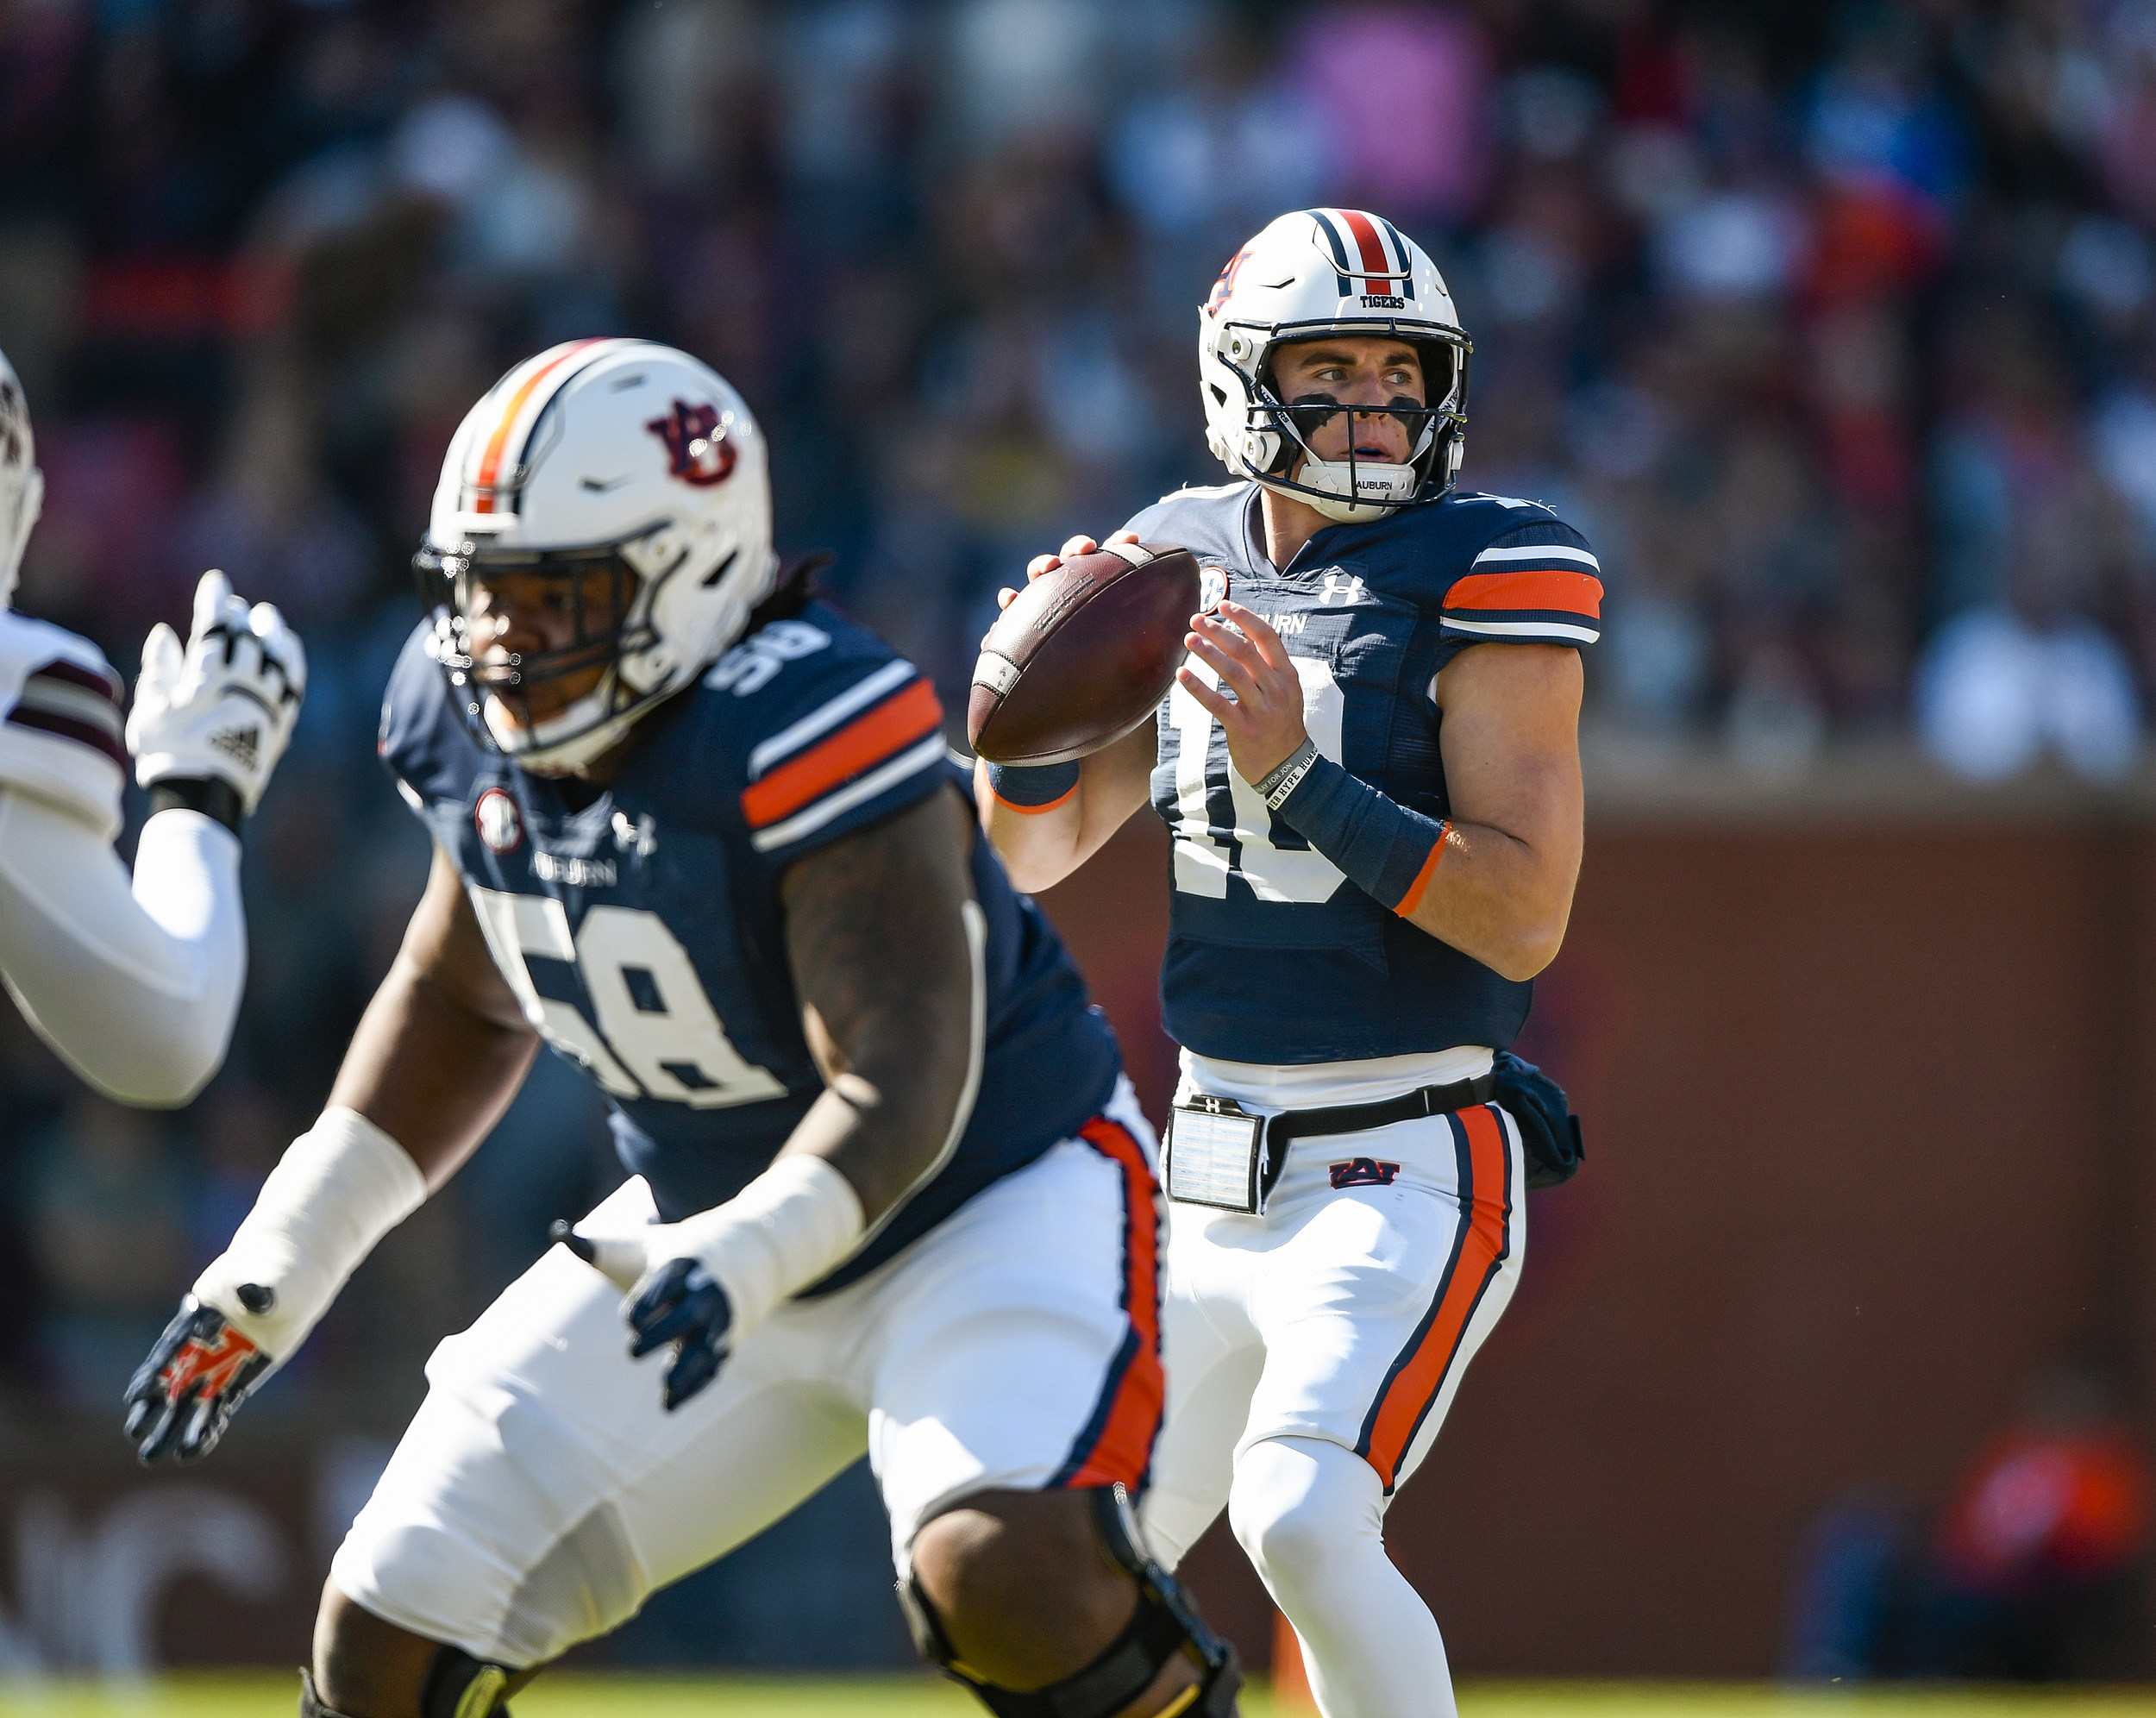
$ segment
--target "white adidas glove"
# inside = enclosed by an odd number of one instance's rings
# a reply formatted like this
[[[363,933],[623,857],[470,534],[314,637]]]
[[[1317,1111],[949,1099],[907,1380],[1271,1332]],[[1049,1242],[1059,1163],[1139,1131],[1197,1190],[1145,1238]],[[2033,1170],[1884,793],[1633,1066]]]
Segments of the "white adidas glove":
[[[305,689],[306,665],[303,645],[273,605],[260,602],[250,610],[221,571],[204,573],[196,593],[191,636],[184,649],[173,629],[160,621],[148,635],[125,736],[141,787],[180,778],[222,780],[239,795],[244,812],[252,813],[291,736]]]

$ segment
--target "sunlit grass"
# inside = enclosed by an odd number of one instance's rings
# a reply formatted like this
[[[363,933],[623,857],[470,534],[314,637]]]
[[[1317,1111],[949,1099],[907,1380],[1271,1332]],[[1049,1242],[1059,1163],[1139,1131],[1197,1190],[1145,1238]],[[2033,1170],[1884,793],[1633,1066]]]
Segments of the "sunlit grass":
[[[1507,1682],[1468,1684],[1459,1694],[1463,1718],[2156,1718],[2156,1690],[2048,1690],[1990,1688],[1794,1691],[1764,1684]],[[514,1702],[517,1718],[956,1718],[983,1710],[956,1688],[924,1676],[843,1679],[768,1677],[677,1677],[566,1673],[542,1679]],[[0,1682],[0,1718],[291,1718],[297,1706],[297,1677],[273,1672],[226,1676],[185,1674],[141,1685],[101,1685],[71,1681],[34,1685]],[[1244,1718],[1300,1718],[1305,1709],[1275,1704],[1263,1686],[1252,1686],[1243,1701]]]

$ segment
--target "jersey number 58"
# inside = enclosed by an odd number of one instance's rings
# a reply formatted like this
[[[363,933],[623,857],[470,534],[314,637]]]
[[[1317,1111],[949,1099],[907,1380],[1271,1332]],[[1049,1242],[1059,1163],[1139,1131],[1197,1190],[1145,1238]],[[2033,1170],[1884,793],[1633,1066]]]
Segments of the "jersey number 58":
[[[765,1069],[749,1063],[730,1042],[684,948],[656,913],[609,905],[591,907],[573,937],[561,900],[473,887],[468,891],[497,964],[517,995],[526,1016],[550,1043],[586,1066],[608,1093],[624,1099],[647,1097],[701,1109],[722,1107],[784,1096],[785,1086]],[[597,1018],[596,1025],[570,1002],[538,994],[525,962],[530,955],[575,964]]]

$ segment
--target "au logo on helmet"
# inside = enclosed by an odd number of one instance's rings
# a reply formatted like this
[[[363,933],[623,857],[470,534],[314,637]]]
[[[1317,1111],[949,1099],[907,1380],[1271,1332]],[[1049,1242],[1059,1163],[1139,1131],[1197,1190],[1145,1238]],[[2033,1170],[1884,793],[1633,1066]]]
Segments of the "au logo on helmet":
[[[1232,292],[1237,274],[1254,248],[1247,243],[1225,266],[1211,293],[1206,309],[1208,313],[1216,313],[1225,303]]]
[[[732,473],[737,460],[737,451],[727,433],[728,421],[715,405],[708,403],[693,404],[677,398],[668,416],[650,421],[646,427],[666,443],[671,460],[671,474],[693,486],[703,487],[718,485]]]

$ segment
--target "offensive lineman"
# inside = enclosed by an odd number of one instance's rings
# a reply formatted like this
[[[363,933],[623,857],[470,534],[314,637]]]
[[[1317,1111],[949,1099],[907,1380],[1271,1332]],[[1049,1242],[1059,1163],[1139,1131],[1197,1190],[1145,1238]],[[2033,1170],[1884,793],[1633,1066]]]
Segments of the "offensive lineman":
[[[222,1063],[244,984],[247,951],[238,875],[240,823],[257,805],[295,724],[306,680],[302,645],[270,604],[248,608],[217,571],[200,580],[187,646],[162,622],[148,635],[133,709],[122,730],[118,680],[95,644],[9,607],[22,554],[44,495],[24,398],[12,367],[0,354],[0,978],[27,1020],[79,1076],[117,1101],[172,1107],[189,1102]],[[130,756],[154,808],[140,835],[133,878],[110,847],[122,825],[120,796]]]
[[[649,342],[601,339],[562,345],[516,367],[471,411],[450,447],[419,566],[433,608],[394,671],[383,712],[381,756],[437,843],[433,873],[398,961],[358,1030],[320,1121],[289,1151],[227,1252],[207,1270],[133,1385],[127,1429],[145,1459],[205,1453],[245,1395],[296,1348],[372,1245],[450,1175],[503,1112],[543,1038],[607,1091],[629,1182],[432,1358],[429,1395],[332,1564],[300,1711],[309,1718],[479,1718],[571,1644],[613,1628],[654,1590],[747,1540],[868,1452],[890,1512],[901,1598],[921,1647],[1000,1714],[1034,1718],[1232,1714],[1239,1673],[1165,1573],[1140,1553],[1135,1516],[1161,1413],[1156,1197],[1150,1141],[1109,1033],[1053,933],[978,838],[930,684],[879,641],[775,573],[764,440],[743,402],[700,362]],[[624,1313],[638,1356],[670,1349],[662,1377],[624,1353]]]
[[[1163,1013],[1184,1069],[1168,1142],[1169,1412],[1143,1519],[1153,1549],[1171,1569],[1222,1509],[1298,1636],[1326,1718],[1409,1718],[1454,1709],[1439,1629],[1382,1545],[1388,1500],[1427,1454],[1466,1364],[1506,1307],[1520,1270],[1527,1161],[1558,1179],[1577,1152],[1561,1092],[1507,1052],[1564,931],[1582,850],[1578,649],[1598,636],[1599,567],[1583,538],[1539,503],[1454,491],[1463,448],[1469,344],[1435,265],[1382,218],[1328,208],[1280,216],[1232,259],[1200,313],[1200,381],[1211,448],[1241,481],[1173,494],[1131,520],[1125,538],[1188,546],[1236,598],[1192,620],[1190,656],[1154,723],[1075,765],[977,770],[982,819],[1021,888],[1045,888],[1082,863],[1149,796],[1174,836]]]

